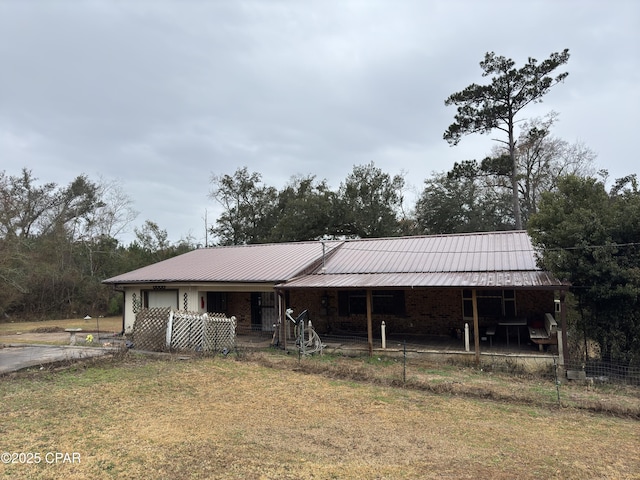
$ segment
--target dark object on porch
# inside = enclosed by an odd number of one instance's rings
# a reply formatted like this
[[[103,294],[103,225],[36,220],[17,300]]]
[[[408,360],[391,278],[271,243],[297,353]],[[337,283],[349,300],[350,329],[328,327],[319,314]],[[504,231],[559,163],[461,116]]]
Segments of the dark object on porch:
[[[544,325],[541,327],[537,327],[533,325],[529,327],[529,333],[531,341],[539,345],[540,352],[544,349],[544,345],[557,345],[558,341],[557,336],[557,322],[550,313],[545,314]]]
[[[489,336],[490,347],[492,347],[492,340],[496,333],[496,329],[497,329],[496,325],[493,325],[486,328],[485,334],[488,338]]]

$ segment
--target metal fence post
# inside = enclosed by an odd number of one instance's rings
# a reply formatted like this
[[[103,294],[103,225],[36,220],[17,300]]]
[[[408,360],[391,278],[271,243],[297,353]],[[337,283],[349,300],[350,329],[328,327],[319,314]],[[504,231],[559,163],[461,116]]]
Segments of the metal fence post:
[[[406,338],[403,342],[403,384],[406,384]]]

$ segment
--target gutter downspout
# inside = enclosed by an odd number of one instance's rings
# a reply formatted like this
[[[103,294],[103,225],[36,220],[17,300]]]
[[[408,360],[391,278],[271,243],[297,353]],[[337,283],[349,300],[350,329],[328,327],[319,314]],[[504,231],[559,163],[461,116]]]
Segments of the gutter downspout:
[[[117,292],[121,292],[123,296],[123,302],[122,323],[122,328],[121,333],[124,337],[125,329],[125,325],[126,305],[126,299],[125,290],[123,289],[119,289],[117,284],[114,284],[113,289]]]

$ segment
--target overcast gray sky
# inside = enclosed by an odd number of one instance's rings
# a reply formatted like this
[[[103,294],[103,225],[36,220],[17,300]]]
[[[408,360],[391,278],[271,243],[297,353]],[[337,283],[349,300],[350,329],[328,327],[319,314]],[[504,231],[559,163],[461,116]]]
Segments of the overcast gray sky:
[[[79,174],[120,182],[140,214],[132,228],[150,219],[167,231],[172,242],[188,235],[203,243],[205,209],[212,223],[220,209],[208,196],[211,174],[231,174],[240,166],[261,173],[266,184],[281,188],[293,174],[314,174],[335,189],[354,167],[372,161],[391,176],[403,172],[416,193],[422,190],[424,178],[451,168],[456,161],[485,157],[493,147],[492,136],[468,136],[452,148],[441,137],[453,119],[456,108],[443,106],[445,98],[471,84],[483,82],[479,62],[489,50],[514,59],[519,67],[531,56],[542,62],[550,53],[570,48],[571,58],[565,70],[571,74],[539,103],[524,112],[527,117],[541,116],[552,110],[560,114],[554,134],[570,142],[581,141],[597,153],[596,167],[608,169],[612,178],[638,172],[637,144],[640,104],[640,2],[633,0],[590,1],[388,0],[120,1],[0,0],[0,169],[13,176],[26,166],[41,181],[66,185]]]

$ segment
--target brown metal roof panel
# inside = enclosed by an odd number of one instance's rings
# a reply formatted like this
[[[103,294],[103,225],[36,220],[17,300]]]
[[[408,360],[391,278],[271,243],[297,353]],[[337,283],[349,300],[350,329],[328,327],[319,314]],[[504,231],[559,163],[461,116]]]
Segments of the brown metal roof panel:
[[[190,281],[215,282],[281,282],[306,273],[309,267],[322,259],[324,243],[326,256],[325,269],[326,274],[387,274],[392,275],[413,273],[419,276],[432,273],[454,274],[459,272],[538,271],[533,248],[525,231],[446,235],[354,240],[342,242],[307,242],[221,247],[198,250],[109,279],[105,283]],[[439,279],[446,283],[447,275]]]
[[[301,242],[297,243],[267,244],[206,248],[200,249],[105,280],[104,283],[192,281],[226,282],[274,282],[283,281],[299,274],[315,262],[320,262],[323,254],[322,242]],[[341,242],[326,242],[325,255]]]
[[[536,269],[534,252],[526,232],[521,231],[482,233],[373,239],[348,240],[326,264],[326,272],[334,274],[346,273],[439,272],[513,270]]]

